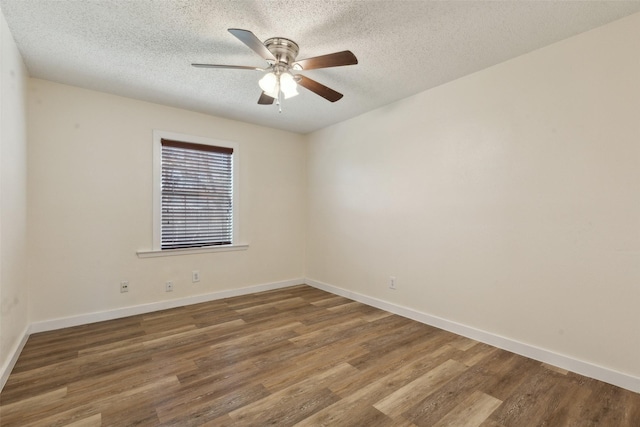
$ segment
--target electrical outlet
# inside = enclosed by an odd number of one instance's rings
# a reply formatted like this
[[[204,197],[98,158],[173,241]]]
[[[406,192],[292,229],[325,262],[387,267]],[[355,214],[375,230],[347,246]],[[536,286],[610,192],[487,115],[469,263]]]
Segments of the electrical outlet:
[[[165,291],[168,292],[172,292],[173,290],[173,282],[169,281],[165,283]]]
[[[192,283],[195,283],[200,281],[200,275],[199,270],[193,270],[192,273]]]
[[[128,292],[129,288],[129,281],[121,281],[120,284],[120,291],[121,293],[125,293]]]
[[[390,276],[389,279],[389,289],[395,290],[397,289],[396,284],[396,277],[394,276]]]

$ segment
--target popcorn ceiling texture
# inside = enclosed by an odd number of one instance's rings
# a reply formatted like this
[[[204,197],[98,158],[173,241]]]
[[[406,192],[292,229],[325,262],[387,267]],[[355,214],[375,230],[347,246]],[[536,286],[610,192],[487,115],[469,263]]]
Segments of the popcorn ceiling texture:
[[[344,120],[626,16],[640,11],[640,1],[573,2],[566,1],[468,1],[446,2],[416,1],[329,1],[295,0],[260,1],[198,0],[106,0],[88,1],[0,0],[0,6],[31,76],[77,86],[300,133],[307,133]],[[259,66],[267,65],[260,57],[227,32],[227,28],[249,29],[262,40],[277,36],[289,38],[300,44],[299,59],[349,49],[359,58],[359,65],[309,71],[304,74],[344,94],[344,98],[333,104],[304,89],[300,89],[300,95],[283,102],[283,112],[279,114],[276,106],[258,106],[260,72],[243,70],[197,69],[190,66],[191,62]]]

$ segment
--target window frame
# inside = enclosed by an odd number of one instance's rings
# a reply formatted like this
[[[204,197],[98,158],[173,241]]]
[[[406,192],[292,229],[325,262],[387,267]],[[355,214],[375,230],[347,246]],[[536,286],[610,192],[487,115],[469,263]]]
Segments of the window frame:
[[[241,250],[247,249],[249,245],[237,243],[241,240],[240,228],[240,205],[239,188],[240,152],[239,144],[235,142],[158,130],[153,130],[153,196],[152,200],[153,206],[153,249],[149,251],[137,251],[138,255],[142,257],[148,257],[170,255],[178,255],[191,253],[214,252]],[[189,143],[222,147],[233,149],[232,158],[232,240],[231,244],[177,249],[161,249],[161,232],[162,196],[161,191],[162,169],[162,139],[181,141]]]

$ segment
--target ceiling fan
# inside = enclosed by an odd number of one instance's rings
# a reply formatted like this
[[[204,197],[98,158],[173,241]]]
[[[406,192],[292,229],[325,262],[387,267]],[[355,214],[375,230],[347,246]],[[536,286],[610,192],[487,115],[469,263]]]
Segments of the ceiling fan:
[[[268,62],[268,66],[264,68],[257,67],[193,63],[191,66],[205,68],[238,69],[262,71],[266,73],[258,83],[263,92],[257,103],[263,105],[270,105],[276,102],[280,109],[281,97],[288,98],[298,95],[297,84],[332,102],[336,102],[342,98],[342,94],[322,84],[303,75],[293,73],[299,71],[358,64],[357,59],[353,53],[347,50],[330,54],[295,61],[300,47],[292,40],[280,37],[270,38],[262,43],[251,31],[232,28],[228,31]]]

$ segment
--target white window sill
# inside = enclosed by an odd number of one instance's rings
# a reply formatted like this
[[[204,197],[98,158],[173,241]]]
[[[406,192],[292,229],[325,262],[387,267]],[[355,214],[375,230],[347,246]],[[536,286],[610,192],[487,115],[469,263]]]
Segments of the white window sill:
[[[137,251],[138,258],[145,258],[169,256],[185,255],[205,253],[216,252],[241,251],[248,249],[249,245],[247,244],[240,245],[239,243],[234,245],[227,245],[213,246],[194,248],[177,249],[155,250],[141,250]]]

